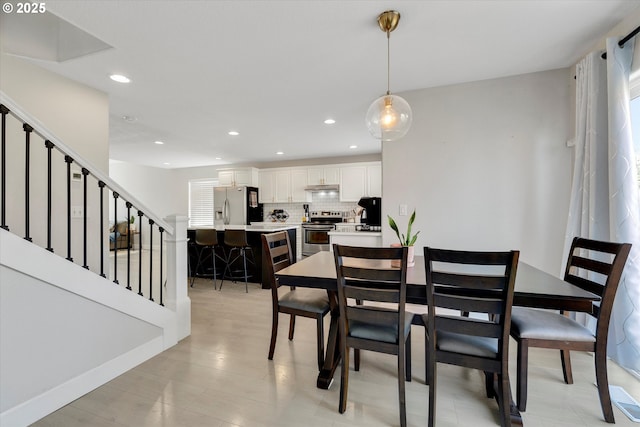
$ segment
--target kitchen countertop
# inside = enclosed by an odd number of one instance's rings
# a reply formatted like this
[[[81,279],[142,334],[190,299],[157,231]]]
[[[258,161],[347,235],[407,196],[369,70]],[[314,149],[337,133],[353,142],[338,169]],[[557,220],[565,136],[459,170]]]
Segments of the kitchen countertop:
[[[230,224],[226,225],[206,226],[196,227],[202,229],[210,229],[214,228],[219,231],[223,231],[227,229],[241,230],[245,230],[248,232],[274,232],[287,230],[291,229],[295,229],[299,226],[296,225],[283,223],[256,223],[258,224],[246,225],[238,225]],[[191,230],[195,230],[197,228],[188,228]]]
[[[346,235],[352,236],[350,235],[365,236],[382,236],[382,232],[380,231],[332,231],[328,233],[329,236],[333,235],[348,236]]]

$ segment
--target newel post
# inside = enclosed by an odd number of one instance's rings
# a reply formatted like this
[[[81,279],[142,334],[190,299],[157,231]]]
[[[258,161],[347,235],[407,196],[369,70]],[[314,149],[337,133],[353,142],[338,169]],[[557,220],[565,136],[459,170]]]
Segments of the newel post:
[[[177,318],[177,331],[176,329],[177,340],[180,340],[190,335],[191,327],[191,303],[188,293],[187,260],[187,225],[188,217],[177,215],[171,215],[163,219],[174,229],[173,234],[166,233],[165,241],[166,245],[166,271],[167,275],[166,284],[166,293],[165,306],[170,309],[176,312]]]

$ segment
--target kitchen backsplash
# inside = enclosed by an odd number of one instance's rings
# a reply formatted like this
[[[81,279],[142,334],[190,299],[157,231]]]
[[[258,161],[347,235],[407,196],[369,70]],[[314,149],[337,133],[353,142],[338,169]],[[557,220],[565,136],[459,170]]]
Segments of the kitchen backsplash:
[[[352,202],[339,202],[339,194],[332,194],[312,193],[312,202],[309,203],[309,212],[324,211],[336,211],[347,212],[357,208],[357,204]],[[298,223],[302,221],[304,211],[302,203],[264,203],[264,221],[268,222],[271,220],[268,217],[269,213],[275,209],[284,209],[289,215],[288,222],[293,222]]]

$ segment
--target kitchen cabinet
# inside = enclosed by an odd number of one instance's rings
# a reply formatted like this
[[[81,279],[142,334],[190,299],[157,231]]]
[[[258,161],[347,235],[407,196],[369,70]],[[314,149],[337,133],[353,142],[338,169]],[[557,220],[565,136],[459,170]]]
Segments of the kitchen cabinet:
[[[366,183],[367,173],[367,167],[363,165],[355,165],[351,166],[345,166],[341,168],[340,187],[340,202],[355,202],[359,201],[361,197],[365,196],[367,191]]]
[[[367,196],[372,197],[382,197],[382,179],[381,162],[376,164],[368,165],[367,168],[367,177],[366,181],[367,185]]]
[[[275,183],[274,181],[275,171],[268,169],[260,170],[259,175],[259,203],[273,203],[275,200]]]
[[[219,185],[227,187],[246,186],[257,186],[259,181],[258,174],[258,170],[255,168],[242,168],[238,169],[223,169],[218,171],[218,177]]]
[[[285,169],[269,169],[261,170],[259,174],[259,199],[261,203],[288,203],[299,202],[301,203],[308,202],[309,194],[304,189],[307,185],[307,169],[297,169],[287,168]]]
[[[308,185],[320,185],[339,184],[340,180],[340,167],[336,166],[328,166],[324,167],[311,167],[307,169],[308,173]]]
[[[332,247],[334,243],[342,245],[365,247],[382,247],[382,232],[330,232],[329,234],[331,246]]]
[[[379,161],[374,163],[368,163],[348,165],[341,168],[340,185],[340,201],[345,202],[355,202],[359,201],[361,197],[382,197],[381,187],[382,183],[381,170],[381,165]]]

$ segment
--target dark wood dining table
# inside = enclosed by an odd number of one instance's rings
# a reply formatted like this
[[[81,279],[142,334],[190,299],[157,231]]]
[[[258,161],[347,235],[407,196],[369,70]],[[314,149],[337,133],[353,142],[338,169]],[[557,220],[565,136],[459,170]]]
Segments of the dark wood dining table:
[[[305,258],[275,274],[281,285],[324,289],[328,291],[332,308],[330,327],[327,340],[325,362],[317,377],[317,388],[328,389],[332,382],[335,371],[341,360],[339,347],[338,324],[337,285],[335,264],[332,252],[324,251]],[[517,270],[513,305],[518,306],[588,312],[592,310],[593,302],[599,300],[599,296],[583,290],[553,275],[520,261]],[[407,303],[426,305],[426,280],[423,256],[415,256],[415,265],[407,270]],[[522,419],[517,407],[511,403],[512,423],[522,425]],[[421,323],[421,316],[416,316],[417,322]]]

